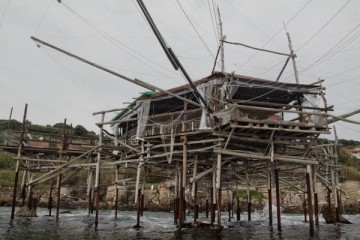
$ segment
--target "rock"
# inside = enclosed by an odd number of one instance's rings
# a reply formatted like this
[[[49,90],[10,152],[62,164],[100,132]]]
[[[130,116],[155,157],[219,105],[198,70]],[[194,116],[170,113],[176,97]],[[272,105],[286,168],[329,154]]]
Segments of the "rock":
[[[37,207],[38,199],[36,198],[32,198],[27,200],[27,204],[19,209],[16,214],[16,216],[23,217],[37,217],[36,211]]]

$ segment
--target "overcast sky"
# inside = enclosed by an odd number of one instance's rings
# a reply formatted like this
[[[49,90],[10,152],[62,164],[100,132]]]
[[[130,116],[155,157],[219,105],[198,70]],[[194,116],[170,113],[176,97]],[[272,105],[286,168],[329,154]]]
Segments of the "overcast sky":
[[[172,68],[155,37],[140,11],[135,0],[63,0],[61,4],[56,0],[0,0],[0,119],[7,119],[13,106],[13,118],[21,121],[25,103],[29,103],[28,118],[32,123],[52,125],[67,118],[68,123],[84,125],[88,130],[97,130],[95,123],[100,120],[91,113],[98,111],[124,107],[142,92],[146,90],[66,56],[44,46],[38,47],[29,37],[34,36],[80,56],[132,78],[137,78],[166,89],[179,85],[186,84],[184,78]],[[300,83],[312,83],[320,79],[325,79],[326,97],[329,105],[335,105],[333,114],[339,115],[360,108],[360,1],[354,0],[200,0],[143,0],[163,36],[194,80],[207,76],[211,73],[218,45],[217,7],[219,7],[226,40],[285,53],[289,52],[286,30],[290,33],[293,47],[297,56],[296,62],[300,75]],[[237,46],[225,45],[225,71],[272,80],[276,79],[285,60],[282,56],[260,52]],[[339,138],[360,140],[360,126],[339,122],[336,126]],[[292,65],[290,63],[280,82],[295,82]],[[360,122],[360,114],[350,118]],[[108,119],[114,116],[109,114]]]

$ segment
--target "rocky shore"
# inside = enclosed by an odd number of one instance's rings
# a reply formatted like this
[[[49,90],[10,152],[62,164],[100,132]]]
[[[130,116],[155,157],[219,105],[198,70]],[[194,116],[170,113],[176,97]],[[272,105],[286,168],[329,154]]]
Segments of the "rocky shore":
[[[144,192],[144,210],[151,211],[169,211],[173,210],[173,201],[174,197],[171,190],[167,188],[160,188],[158,189],[146,189]],[[341,194],[342,208],[344,213],[360,213],[360,182],[354,181],[348,181],[341,184],[342,193]],[[281,190],[281,207],[283,212],[292,213],[303,213],[304,194],[300,191],[292,191],[285,188]],[[77,194],[74,190],[67,188],[61,188],[61,209],[86,209],[89,205],[89,201],[87,196],[83,194]],[[118,186],[118,210],[134,210],[138,207],[134,203],[134,191],[129,191],[124,187]],[[115,186],[110,186],[101,194],[100,201],[100,209],[114,209],[115,203]],[[12,187],[0,187],[0,206],[11,206],[13,193]],[[37,206],[47,208],[49,207],[49,194],[46,192],[35,191],[33,197],[38,199]],[[264,193],[264,198],[260,198],[252,201],[252,210],[262,210],[266,207],[267,201],[265,188],[257,190]],[[320,211],[326,206],[326,191],[324,187],[318,184],[319,207]],[[222,207],[224,211],[228,209],[229,200],[227,191],[223,191],[222,196]],[[201,198],[199,202],[199,210],[205,212],[206,198]],[[246,199],[240,199],[240,208],[247,212],[247,206]],[[56,197],[53,193],[52,207],[56,207]],[[189,194],[187,195],[188,207],[192,208]],[[21,199],[17,199],[17,207],[22,205]],[[275,203],[275,192],[273,192],[273,203]],[[236,201],[232,205],[233,209],[236,209]]]

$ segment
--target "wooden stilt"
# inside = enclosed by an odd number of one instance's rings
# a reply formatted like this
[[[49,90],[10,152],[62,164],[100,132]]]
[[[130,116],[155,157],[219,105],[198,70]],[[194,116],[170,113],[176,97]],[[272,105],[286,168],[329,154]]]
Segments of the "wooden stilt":
[[[209,212],[209,201],[210,200],[206,199],[206,203],[205,208],[206,218],[208,218]]]
[[[316,179],[317,171],[317,167],[315,166],[313,166],[313,178],[314,200],[314,205],[315,221],[315,225],[318,226],[319,226],[319,208],[318,201],[317,184]]]
[[[115,219],[117,219],[118,213],[118,200],[119,202],[118,197],[118,180],[119,166],[116,167],[115,176]]]
[[[249,196],[247,198],[247,203],[248,217],[248,221],[251,221],[251,193],[249,193]]]
[[[178,221],[178,225],[177,225],[179,229],[181,229],[183,224],[184,207],[184,187],[183,189],[182,184],[180,184],[180,189],[179,200],[179,204]]]
[[[221,216],[221,210],[222,212],[221,203],[222,191],[221,186],[218,191],[218,195],[217,208],[218,212],[217,217],[217,230],[221,230],[222,229]]]
[[[59,217],[60,202],[61,190],[61,181],[62,175],[59,173],[57,177],[57,195],[56,210],[56,221],[58,221]]]
[[[137,221],[136,225],[133,226],[133,228],[138,228],[142,227],[140,225],[140,219],[141,203],[141,190],[139,187],[138,192],[137,197],[138,195],[137,204]]]
[[[11,220],[13,220],[14,219],[15,211],[16,200],[18,183],[19,171],[19,167],[20,163],[19,159],[21,156],[23,140],[24,140],[26,119],[27,113],[28,104],[25,104],[25,107],[23,117],[22,130],[20,138],[17,156],[17,159],[15,173],[14,182],[13,195],[11,213]]]
[[[276,195],[277,213],[277,221],[278,231],[282,231],[281,224],[281,217],[280,194],[279,177],[279,169],[276,168],[275,171],[275,179],[276,191]]]
[[[48,203],[48,208],[49,212],[48,216],[51,216],[52,210],[52,206],[53,208],[52,203],[53,199],[52,196],[53,186],[54,180],[52,177],[50,188]]]
[[[96,200],[95,211],[95,227],[97,227],[99,219],[99,212],[100,184],[100,176],[101,156],[101,148],[99,148],[97,154],[96,170],[95,179],[95,187],[96,197],[95,202]],[[103,144],[103,125],[100,125],[99,128],[99,146],[102,146]],[[102,113],[101,119],[101,123],[103,123],[105,118],[105,113]]]
[[[312,199],[311,184],[311,179],[310,175],[311,173],[310,169],[311,169],[309,165],[308,167],[308,172],[306,174],[307,191],[308,199],[309,218],[309,224],[310,230],[309,228],[310,235],[313,235],[314,233],[314,228],[313,211]]]
[[[232,203],[228,202],[228,222],[231,222],[231,204]]]
[[[240,205],[240,201],[238,197],[237,198],[237,221],[240,221],[240,217],[241,215],[240,216],[241,212]]]
[[[307,219],[307,204],[306,202],[307,198],[307,194],[305,192],[303,195],[303,208],[304,218],[304,222],[308,222]]]
[[[196,222],[198,218],[199,212],[199,208],[198,193],[198,184],[196,181],[195,185],[195,189],[194,204],[194,222]]]
[[[269,167],[268,172],[268,203],[268,212],[269,222],[269,226],[272,226],[273,224],[273,220],[272,203],[272,188],[271,183],[272,179],[271,178],[272,174],[272,169],[273,168]]]
[[[214,179],[215,173],[213,173],[213,184],[211,188],[211,200],[210,198],[211,204],[211,209],[210,220],[212,225],[214,224],[215,220],[215,211],[216,205],[214,204],[216,201],[214,196],[215,194],[214,188],[214,184],[215,180]]]

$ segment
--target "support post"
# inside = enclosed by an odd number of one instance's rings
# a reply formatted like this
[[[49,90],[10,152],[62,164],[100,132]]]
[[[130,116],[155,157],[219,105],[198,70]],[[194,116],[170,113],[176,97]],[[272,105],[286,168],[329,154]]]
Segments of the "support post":
[[[318,201],[317,184],[316,180],[317,170],[317,166],[313,166],[313,178],[314,194],[314,205],[315,221],[315,225],[318,226],[319,226],[319,208]]]
[[[216,177],[216,189],[218,192],[217,211],[218,209],[217,224],[217,229],[220,230],[221,230],[222,226],[221,225],[221,209],[222,211],[221,205],[222,187],[222,182],[221,165],[222,155],[219,153],[218,152],[217,158]]]
[[[281,224],[281,218],[280,195],[279,177],[279,170],[277,167],[275,170],[275,179],[276,191],[276,195],[277,213],[277,221],[278,231],[282,231]]]
[[[117,219],[118,211],[118,182],[117,184],[118,180],[119,166],[116,166],[115,177],[115,219]]]
[[[307,187],[308,202],[309,216],[309,222],[310,228],[309,230],[311,237],[314,233],[314,227],[313,212],[312,195],[312,193],[311,188],[312,190],[311,182],[312,184],[311,177],[311,167],[309,164],[307,167],[306,179]]]
[[[303,208],[304,218],[304,222],[308,222],[307,219],[307,202],[306,204],[307,199],[307,195],[304,191],[303,198]]]
[[[141,203],[141,190],[139,187],[137,197],[138,197],[137,202],[137,222],[135,226],[134,227],[134,228],[138,228],[142,227],[140,225],[140,219]]]
[[[57,179],[57,196],[56,213],[56,221],[58,221],[59,217],[60,202],[61,184],[62,177],[60,169],[58,172]],[[62,143],[60,147],[59,161],[62,161],[62,153],[64,149],[66,146],[66,121],[67,123],[66,117],[64,120],[62,132]],[[59,164],[60,166],[60,163]]]
[[[248,217],[248,221],[251,221],[251,198],[250,185],[248,173],[247,168],[248,166],[246,162],[246,168],[245,172],[247,184],[247,205]]]
[[[241,215],[240,216],[241,212],[240,205],[240,201],[238,197],[237,198],[237,221],[240,221],[240,217]]]
[[[23,117],[22,130],[19,143],[18,149],[16,166],[15,173],[14,181],[13,196],[12,203],[11,216],[11,220],[13,220],[14,219],[15,211],[16,200],[18,183],[19,171],[20,160],[19,160],[21,156],[23,140],[24,140],[26,119],[27,113],[28,104],[25,104],[25,107]]]
[[[100,173],[101,157],[101,153],[102,149],[100,148],[98,149],[97,158],[96,170],[95,181],[96,200],[95,227],[97,227],[98,223],[99,210],[99,206],[100,188]],[[103,143],[103,124],[100,125],[99,128],[99,146],[101,147]],[[101,122],[102,124],[103,123],[105,118],[105,114],[103,111],[101,118]]]
[[[271,165],[268,170],[268,201],[268,212],[269,222],[269,226],[271,226],[272,228],[273,222],[273,218],[272,213],[273,215],[272,208],[272,188],[271,183],[272,179],[271,178],[272,174],[272,170]]]
[[[206,204],[205,208],[206,218],[208,218],[209,210],[209,201],[210,200],[206,199]]]
[[[198,184],[196,181],[195,185],[195,189],[194,204],[194,222],[196,222],[198,218],[199,212],[199,207],[198,192]]]

